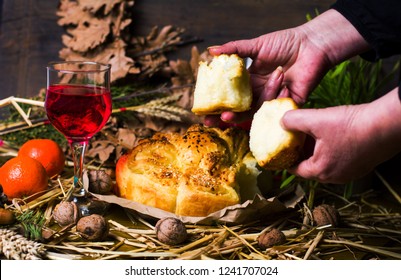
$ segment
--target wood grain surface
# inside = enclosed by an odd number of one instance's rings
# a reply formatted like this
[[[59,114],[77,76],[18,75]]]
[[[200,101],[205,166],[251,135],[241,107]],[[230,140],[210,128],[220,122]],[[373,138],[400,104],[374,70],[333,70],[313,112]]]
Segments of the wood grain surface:
[[[136,0],[133,9],[133,33],[140,35],[148,34],[153,26],[159,26],[172,25],[185,28],[187,36],[199,37],[202,41],[196,44],[201,51],[211,45],[221,44],[231,40],[255,37],[275,30],[292,27],[305,22],[307,13],[314,14],[315,8],[322,12],[330,7],[331,0],[316,0],[310,1],[298,0],[233,0],[227,1],[215,0],[192,1],[186,0]],[[62,48],[61,35],[65,32],[63,28],[57,25],[58,18],[56,14],[59,0],[0,0],[0,98],[11,96],[19,96],[23,97],[36,95],[40,89],[46,86],[46,72],[45,67],[47,62],[59,59],[58,52]],[[189,58],[191,45],[179,49],[173,56],[185,59]]]

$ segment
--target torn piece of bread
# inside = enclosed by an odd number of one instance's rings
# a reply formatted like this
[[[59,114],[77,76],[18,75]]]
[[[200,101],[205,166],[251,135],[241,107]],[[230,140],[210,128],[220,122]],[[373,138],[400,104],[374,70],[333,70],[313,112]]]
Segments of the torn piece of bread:
[[[306,135],[303,133],[284,130],[281,125],[281,119],[286,112],[290,110],[298,109],[298,107],[294,101],[290,98],[280,98],[269,101],[265,101],[259,110],[255,113],[250,130],[250,149],[260,166],[269,170],[283,170],[288,168],[295,164],[299,158],[301,151],[303,147]]]
[[[252,102],[252,93],[249,74],[242,59],[238,55],[234,54],[230,55],[223,54],[214,57],[210,64],[204,62],[200,62],[194,94],[194,100],[192,112],[198,115],[215,114],[219,114],[225,111],[241,112],[249,110]]]

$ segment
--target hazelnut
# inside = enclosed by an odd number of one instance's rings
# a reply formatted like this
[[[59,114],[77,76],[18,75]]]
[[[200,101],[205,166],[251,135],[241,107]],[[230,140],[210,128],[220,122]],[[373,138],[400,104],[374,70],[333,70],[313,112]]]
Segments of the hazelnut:
[[[331,224],[334,227],[338,226],[340,221],[340,216],[338,210],[332,206],[331,206],[327,204],[322,204],[316,207],[315,207],[312,213],[314,221],[315,222],[317,226],[322,226]]]
[[[111,192],[112,188],[112,180],[109,174],[105,173],[107,172],[103,170],[90,170],[88,173],[89,186],[88,187],[89,191],[98,194],[107,194]]]
[[[56,205],[56,206],[53,211],[53,217],[56,222],[61,226],[66,226],[71,224],[75,224],[78,221],[79,217],[79,211],[77,206],[74,202],[64,201],[63,201]]]
[[[109,231],[108,223],[106,221],[104,217],[98,214],[94,214],[80,218],[78,222],[76,228],[79,234],[85,239],[91,241],[101,241],[105,239],[108,235]]]
[[[181,243],[185,241],[187,237],[187,232],[186,228],[184,224],[181,220],[171,217],[167,217],[159,220],[156,224],[155,229],[158,240],[166,244],[171,245],[176,245]]]
[[[259,235],[257,239],[258,244],[261,249],[264,250],[268,248],[273,246],[282,244],[286,242],[286,238],[282,231],[279,230],[275,228],[266,231]]]
[[[58,232],[50,228],[46,227],[42,227],[41,233],[43,240],[49,240]]]
[[[15,217],[12,211],[7,209],[1,208],[0,209],[0,225],[7,225],[11,224],[15,222]]]

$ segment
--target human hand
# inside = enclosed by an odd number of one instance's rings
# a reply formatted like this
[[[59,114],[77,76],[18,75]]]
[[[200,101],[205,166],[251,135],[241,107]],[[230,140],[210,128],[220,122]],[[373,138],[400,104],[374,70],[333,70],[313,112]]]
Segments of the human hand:
[[[229,42],[221,46],[210,47],[209,51],[211,55],[230,54],[236,53],[241,57],[250,57],[253,61],[249,70],[254,97],[254,103],[250,111],[242,113],[224,112],[219,116],[208,116],[205,120],[205,124],[210,125],[216,124],[220,119],[227,122],[240,122],[252,116],[265,100],[269,100],[279,97],[292,97],[296,103],[301,104],[305,103],[309,93],[315,88],[327,71],[337,63],[362,51],[367,49],[368,45],[351,24],[340,14],[333,10],[329,10],[311,21],[300,26],[267,34],[254,39]]]
[[[224,53],[229,54],[235,53],[242,57],[250,57],[253,61],[251,66],[248,70],[250,74],[254,100],[251,111],[243,113],[223,112],[221,115],[221,119],[228,122],[240,122],[252,116],[265,100],[270,100],[279,97],[292,97],[296,103],[302,104],[306,101],[307,95],[316,85],[327,70],[329,64],[323,52],[308,42],[304,37],[304,33],[296,29],[295,28],[264,35],[255,39],[230,42],[222,46],[209,48],[209,52],[213,55],[219,55]],[[217,116],[211,117],[205,121],[215,120]]]
[[[345,183],[360,177],[370,172],[374,167],[388,159],[401,150],[401,124],[398,119],[401,115],[401,107],[396,90],[372,103],[368,104],[349,106],[341,106],[322,109],[302,109],[289,111],[282,117],[282,124],[285,129],[296,131],[301,131],[309,135],[313,145],[305,147],[305,157],[299,164],[287,170],[296,175],[308,179],[312,179],[326,183]]]
[[[292,97],[296,103],[303,104],[306,100],[308,94],[316,85],[320,80],[331,64],[329,62],[324,52],[308,40],[305,32],[300,28],[294,28],[264,35],[255,39],[247,40],[233,41],[221,46],[208,48],[211,55],[215,55],[235,53],[242,57],[248,57],[252,59],[252,63],[249,69],[254,100],[251,111],[243,113],[223,112],[221,115],[221,119],[228,122],[240,122],[252,116],[265,100],[270,100],[279,97]],[[209,116],[206,121],[216,121],[216,116]]]

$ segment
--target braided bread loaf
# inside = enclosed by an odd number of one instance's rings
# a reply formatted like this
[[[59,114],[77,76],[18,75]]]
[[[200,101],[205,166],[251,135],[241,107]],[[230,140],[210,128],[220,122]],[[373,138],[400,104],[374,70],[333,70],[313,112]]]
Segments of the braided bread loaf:
[[[176,133],[157,133],[151,138],[142,140],[135,148],[118,160],[116,167],[116,179],[119,192],[119,196],[150,206],[162,209],[182,216],[204,216],[240,202],[240,190],[239,181],[246,181],[250,188],[257,193],[256,178],[259,173],[256,161],[249,151],[248,136],[246,132],[232,127],[223,131],[218,128],[208,128],[198,124],[190,127],[183,135]]]

